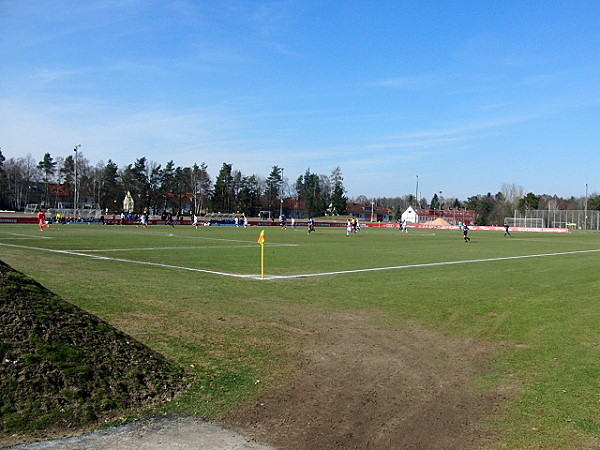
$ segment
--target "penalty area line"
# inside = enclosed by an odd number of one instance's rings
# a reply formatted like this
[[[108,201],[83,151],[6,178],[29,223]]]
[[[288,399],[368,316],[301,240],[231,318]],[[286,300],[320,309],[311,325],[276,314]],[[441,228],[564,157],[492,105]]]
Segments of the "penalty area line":
[[[489,262],[521,259],[530,258],[535,258],[566,255],[588,253],[595,253],[600,252],[600,249],[592,249],[590,250],[585,250],[527,255],[503,257],[478,259],[466,260],[448,261],[429,263],[415,264],[383,267],[326,272],[307,274],[285,275],[277,275],[265,276],[265,279],[273,280],[284,279],[304,278],[337,275],[390,270],[395,270],[430,267],[451,265]]]

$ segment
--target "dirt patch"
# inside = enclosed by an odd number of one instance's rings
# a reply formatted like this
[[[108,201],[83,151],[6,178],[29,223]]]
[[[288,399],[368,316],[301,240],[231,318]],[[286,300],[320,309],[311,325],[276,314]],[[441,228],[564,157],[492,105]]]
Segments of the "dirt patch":
[[[288,330],[299,330],[297,338],[301,345],[297,355],[297,366],[290,380],[282,385],[264,392],[257,402],[237,409],[224,418],[224,423],[253,436],[257,440],[285,449],[334,448],[433,448],[437,449],[482,448],[491,437],[485,429],[485,421],[494,410],[502,395],[492,392],[483,392],[475,388],[475,376],[486,371],[494,348],[471,341],[465,341],[431,332],[416,326],[394,328],[378,325],[366,314],[338,314],[312,318],[310,324],[289,322],[281,326]]]

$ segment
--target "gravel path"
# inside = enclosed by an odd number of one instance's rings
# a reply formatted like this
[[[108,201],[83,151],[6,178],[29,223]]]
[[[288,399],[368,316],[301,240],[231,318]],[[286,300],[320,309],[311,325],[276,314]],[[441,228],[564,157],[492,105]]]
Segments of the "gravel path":
[[[153,417],[106,429],[73,437],[13,446],[8,448],[12,450],[82,450],[159,450],[171,449],[186,450],[210,449],[215,450],[268,450],[272,448],[250,440],[242,435],[200,418],[190,416],[174,415]]]

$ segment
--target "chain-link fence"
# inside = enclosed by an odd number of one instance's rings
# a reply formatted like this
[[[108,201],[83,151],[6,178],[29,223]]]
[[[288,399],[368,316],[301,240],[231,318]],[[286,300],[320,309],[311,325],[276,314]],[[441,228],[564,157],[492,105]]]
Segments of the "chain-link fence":
[[[596,210],[531,210],[522,212],[515,210],[513,217],[506,217],[504,222],[513,227],[531,227],[568,228],[586,230],[600,230],[600,211]]]

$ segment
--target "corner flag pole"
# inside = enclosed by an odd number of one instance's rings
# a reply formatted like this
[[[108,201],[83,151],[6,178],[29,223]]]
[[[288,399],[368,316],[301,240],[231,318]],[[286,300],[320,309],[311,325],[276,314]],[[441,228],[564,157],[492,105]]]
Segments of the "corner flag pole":
[[[259,235],[258,242],[261,246],[261,280],[264,280],[265,257],[265,232],[263,229]]]

